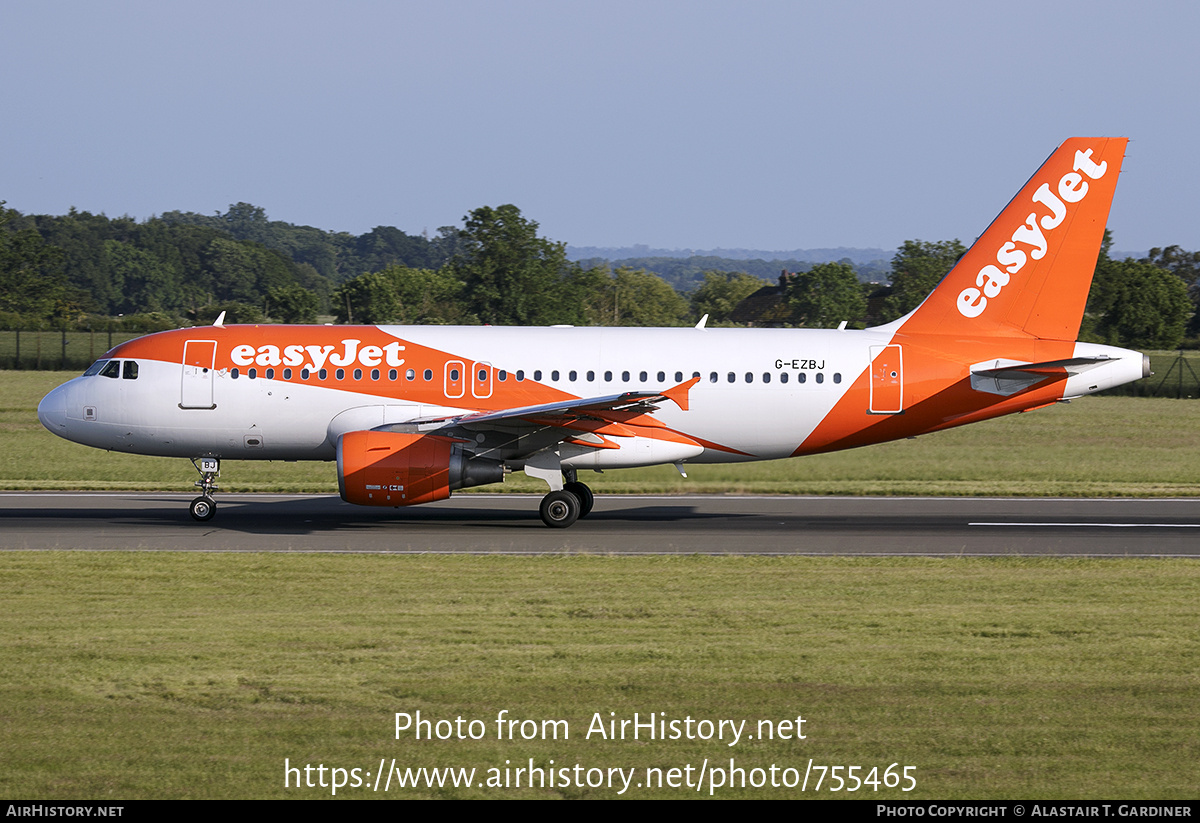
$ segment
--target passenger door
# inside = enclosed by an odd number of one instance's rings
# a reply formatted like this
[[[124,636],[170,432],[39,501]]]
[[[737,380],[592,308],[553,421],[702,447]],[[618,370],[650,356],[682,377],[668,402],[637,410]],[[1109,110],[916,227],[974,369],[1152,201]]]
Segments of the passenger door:
[[[215,409],[213,398],[213,374],[217,341],[205,340],[192,340],[185,343],[183,359],[180,408],[189,409]]]

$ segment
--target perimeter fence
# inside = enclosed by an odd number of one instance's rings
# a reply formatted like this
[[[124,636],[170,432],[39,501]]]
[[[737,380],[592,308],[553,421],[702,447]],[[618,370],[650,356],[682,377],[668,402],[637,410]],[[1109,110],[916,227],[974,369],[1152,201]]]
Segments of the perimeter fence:
[[[142,332],[110,330],[71,331],[53,330],[0,330],[0,369],[20,370],[81,371],[114,346],[142,335]]]
[[[1111,395],[1153,397],[1165,397],[1181,399],[1195,399],[1200,397],[1200,351],[1180,350],[1173,352],[1149,352],[1153,374],[1146,378],[1110,390],[1104,393]]]

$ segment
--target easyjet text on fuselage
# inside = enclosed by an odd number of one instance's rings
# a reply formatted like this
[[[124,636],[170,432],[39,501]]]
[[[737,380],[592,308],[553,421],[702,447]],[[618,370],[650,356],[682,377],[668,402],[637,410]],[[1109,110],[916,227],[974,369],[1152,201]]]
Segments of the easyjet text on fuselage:
[[[269,344],[256,347],[246,344],[234,346],[230,353],[230,359],[236,366],[303,366],[311,370],[320,370],[327,362],[333,366],[342,367],[357,363],[370,369],[385,364],[390,367],[397,367],[404,364],[405,360],[400,354],[406,347],[397,341],[382,346],[370,345],[363,346],[360,339],[346,339],[341,341],[342,347],[339,352],[334,345],[291,345],[281,346]]]

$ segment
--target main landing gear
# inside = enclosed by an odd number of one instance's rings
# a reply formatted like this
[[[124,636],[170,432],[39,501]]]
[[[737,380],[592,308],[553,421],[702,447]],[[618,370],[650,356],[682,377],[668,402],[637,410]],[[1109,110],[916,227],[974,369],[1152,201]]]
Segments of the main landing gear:
[[[591,511],[594,505],[594,495],[590,488],[584,483],[576,481],[564,483],[564,490],[573,494],[580,500],[581,508],[579,517],[586,517]]]
[[[543,498],[540,507],[540,517],[546,525],[553,528],[566,528],[575,523],[577,519],[588,516],[594,506],[594,494],[587,485],[574,479],[574,472],[564,474],[568,480],[561,490],[552,491]]]
[[[203,522],[212,519],[216,511],[216,504],[212,495],[217,488],[216,479],[219,475],[220,461],[216,458],[192,458],[193,465],[201,475],[201,479],[194,484],[201,489],[202,495],[194,499],[189,506],[189,511],[192,518],[198,521]]]

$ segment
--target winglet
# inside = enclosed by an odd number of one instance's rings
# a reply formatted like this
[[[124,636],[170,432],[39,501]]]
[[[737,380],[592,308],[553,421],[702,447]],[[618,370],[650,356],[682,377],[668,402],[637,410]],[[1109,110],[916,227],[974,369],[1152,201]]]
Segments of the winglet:
[[[692,387],[700,381],[700,377],[697,376],[674,387],[663,391],[662,396],[675,402],[682,411],[689,411],[689,392]]]

